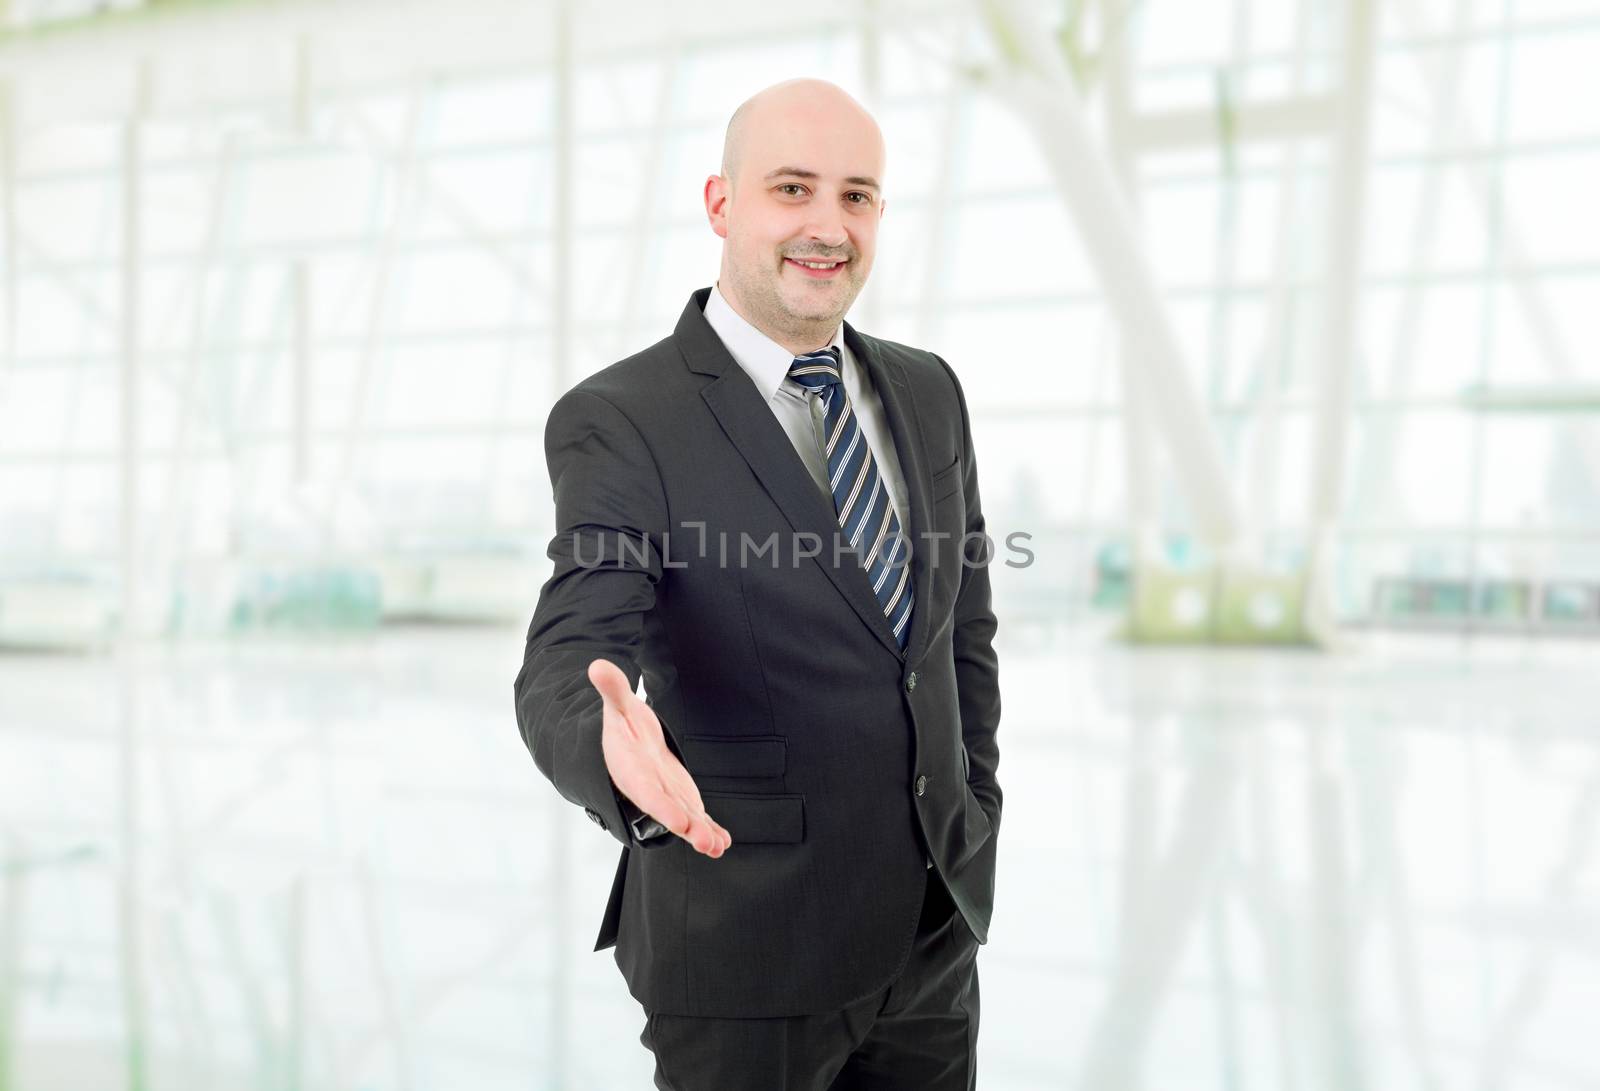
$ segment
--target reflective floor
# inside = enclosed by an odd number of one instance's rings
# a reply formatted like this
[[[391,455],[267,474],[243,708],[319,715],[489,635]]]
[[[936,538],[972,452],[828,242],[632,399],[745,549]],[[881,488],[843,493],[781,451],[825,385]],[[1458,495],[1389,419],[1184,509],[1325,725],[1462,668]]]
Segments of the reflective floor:
[[[1089,633],[1013,633],[1003,643],[1002,783],[1007,793],[993,938],[981,955],[980,1087],[987,1090],[1592,1088],[1600,1085],[1600,1057],[1592,1041],[1600,999],[1600,740],[1592,643],[1371,637],[1347,653],[1127,649]],[[502,1089],[648,1088],[651,1063],[637,1039],[643,1020],[607,953],[590,952],[615,861],[614,843],[553,792],[520,744],[510,702],[523,633],[432,627],[336,641],[265,642],[142,653],[132,662],[49,656],[0,657],[0,911],[0,1089]]]

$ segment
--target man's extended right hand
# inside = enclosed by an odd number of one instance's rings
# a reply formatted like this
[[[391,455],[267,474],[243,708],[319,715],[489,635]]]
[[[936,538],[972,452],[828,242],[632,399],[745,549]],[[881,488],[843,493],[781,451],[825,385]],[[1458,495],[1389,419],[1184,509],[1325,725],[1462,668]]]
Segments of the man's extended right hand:
[[[626,674],[608,659],[596,658],[588,667],[587,676],[603,699],[603,753],[610,776],[619,791],[641,809],[701,852],[716,859],[732,844],[730,834],[707,814],[692,776],[666,745],[662,728],[652,709],[632,692]]]

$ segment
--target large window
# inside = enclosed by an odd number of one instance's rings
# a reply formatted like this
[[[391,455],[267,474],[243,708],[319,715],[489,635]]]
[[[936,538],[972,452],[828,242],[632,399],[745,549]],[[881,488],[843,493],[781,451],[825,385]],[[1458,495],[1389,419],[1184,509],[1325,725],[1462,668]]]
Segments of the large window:
[[[549,32],[524,60],[462,57],[362,69],[359,30],[207,45],[207,62],[187,69],[181,49],[118,56],[104,80],[147,91],[144,115],[55,104],[56,83],[79,71],[66,63],[21,69],[10,85],[6,297],[10,304],[0,421],[0,562],[8,572],[86,571],[114,581],[120,545],[122,382],[137,370],[139,560],[180,588],[182,561],[288,549],[369,557],[420,548],[523,550],[539,564],[549,514],[540,435],[551,400],[580,376],[667,335],[690,291],[713,280],[719,251],[698,200],[735,100],[785,71],[828,75],[868,98],[889,138],[888,205],[874,277],[852,317],[863,329],[937,350],[958,369],[972,403],[992,529],[1030,531],[1044,544],[1031,571],[998,573],[1017,607],[1097,602],[1128,542],[1120,343],[1073,219],[1027,125],[984,85],[983,66],[1002,63],[983,21],[964,8],[863,25],[845,21],[611,49],[591,24],[575,25],[567,120]],[[1412,579],[1590,581],[1600,577],[1600,426],[1595,419],[1594,296],[1600,285],[1600,138],[1584,87],[1600,37],[1600,14],[1518,3],[1507,17],[1407,26],[1388,10],[1380,27],[1360,309],[1337,569],[1338,613],[1355,620],[1381,613],[1381,587]],[[1325,133],[1301,139],[1186,148],[1137,156],[1130,179],[1141,239],[1250,528],[1273,558],[1303,558],[1309,525],[1330,153]],[[1142,5],[1118,25],[1136,111],[1215,110],[1337,90],[1338,30],[1326,14],[1162,2]],[[1190,555],[1187,498],[1162,474],[1162,526],[1175,559]],[[1107,74],[1088,62],[1078,69],[1097,125]],[[1099,55],[1107,36],[1092,14],[1077,32],[1085,55]],[[137,352],[128,350],[128,305],[137,306]]]

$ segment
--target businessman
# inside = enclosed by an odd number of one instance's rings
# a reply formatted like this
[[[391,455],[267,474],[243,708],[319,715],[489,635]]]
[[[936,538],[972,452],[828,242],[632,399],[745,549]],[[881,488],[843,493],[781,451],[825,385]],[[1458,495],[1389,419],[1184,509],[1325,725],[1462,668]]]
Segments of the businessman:
[[[724,245],[716,284],[693,292],[671,335],[579,382],[552,407],[544,439],[556,513],[551,576],[541,589],[514,689],[518,726],[540,772],[623,847],[595,949],[609,947],[646,1019],[639,1040],[654,1053],[656,1087],[673,1091],[819,1091],[860,1088],[935,1091],[974,1087],[979,1009],[976,952],[990,925],[1002,795],[997,779],[1000,702],[988,565],[995,551],[985,532],[967,407],[955,372],[938,354],[866,335],[842,320],[870,274],[884,201],[885,145],[875,120],[838,86],[809,78],[772,85],[741,105],[728,122],[721,170],[703,185],[707,220]]]

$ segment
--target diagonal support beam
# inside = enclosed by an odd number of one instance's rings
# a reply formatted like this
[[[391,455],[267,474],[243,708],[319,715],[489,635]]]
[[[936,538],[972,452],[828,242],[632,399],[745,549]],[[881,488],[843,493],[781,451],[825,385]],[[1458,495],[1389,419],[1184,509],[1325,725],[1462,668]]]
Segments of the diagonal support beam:
[[[1126,366],[1137,372],[1136,386],[1152,394],[1148,408],[1159,435],[1165,442],[1201,539],[1220,552],[1229,551],[1242,536],[1242,510],[1230,483],[1218,438],[1186,369],[1174,326],[1112,171],[1095,146],[1076,84],[1054,45],[1054,37],[1014,0],[986,0],[983,9],[992,36],[1010,64],[992,75],[987,88],[1012,107],[1037,138],[1039,148],[1057,182],[1109,304],[1123,332]]]

